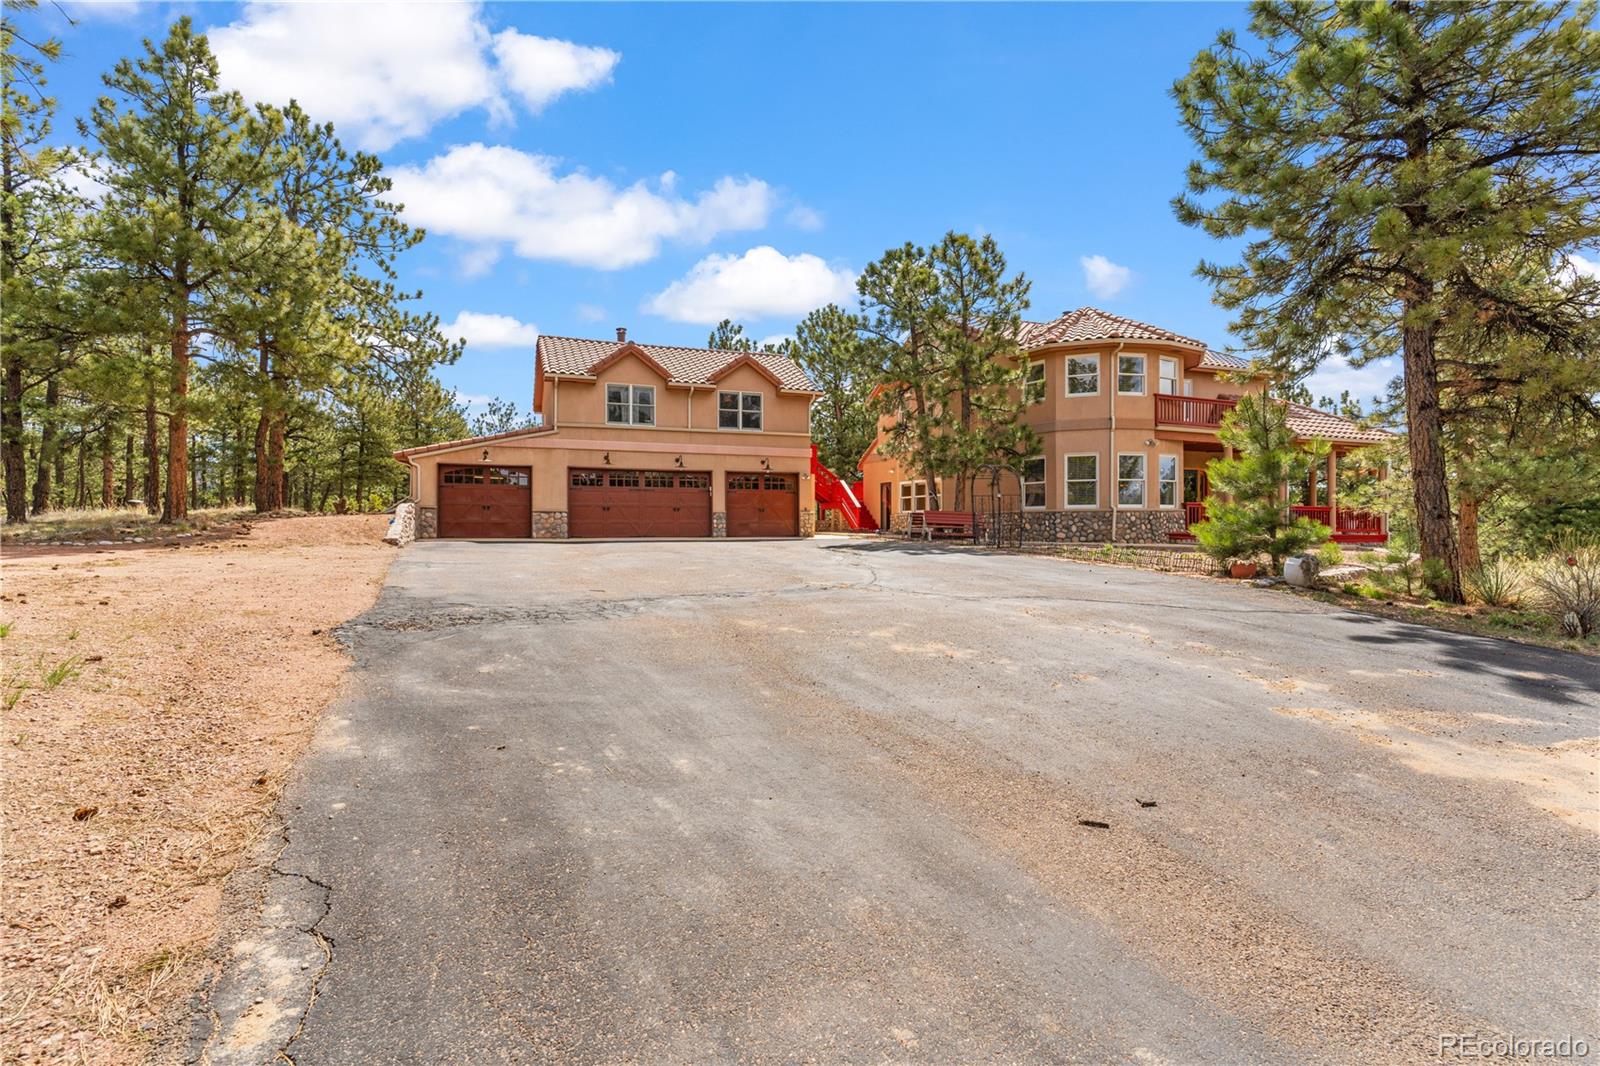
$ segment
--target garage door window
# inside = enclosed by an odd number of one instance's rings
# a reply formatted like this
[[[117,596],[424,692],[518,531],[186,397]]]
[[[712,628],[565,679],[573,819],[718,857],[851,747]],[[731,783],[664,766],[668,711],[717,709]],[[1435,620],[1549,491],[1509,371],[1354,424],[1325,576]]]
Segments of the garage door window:
[[[728,488],[736,490],[759,490],[763,487],[761,475],[729,475]]]
[[[618,487],[635,488],[639,487],[641,477],[637,471],[626,471],[609,474],[609,485],[614,488]]]
[[[574,471],[571,475],[570,484],[574,487],[603,487],[605,474],[597,471]]]
[[[654,386],[608,384],[606,388],[606,421],[610,424],[655,425]]]
[[[749,430],[758,431],[762,429],[762,393],[731,392],[718,392],[719,429]]]
[[[710,476],[705,474],[684,474],[679,476],[679,486],[683,488],[710,489]]]

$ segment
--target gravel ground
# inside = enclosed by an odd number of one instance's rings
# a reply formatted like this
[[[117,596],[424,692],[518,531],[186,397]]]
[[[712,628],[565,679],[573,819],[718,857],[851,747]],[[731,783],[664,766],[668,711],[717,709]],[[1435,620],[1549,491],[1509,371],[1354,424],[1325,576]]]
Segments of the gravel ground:
[[[329,516],[234,525],[165,545],[4,549],[0,603],[5,702],[0,747],[4,778],[3,935],[0,957],[0,1062],[122,1063],[142,1059],[168,1013],[188,999],[198,980],[201,954],[217,929],[223,882],[262,834],[289,767],[304,749],[317,716],[333,697],[349,660],[330,630],[369,607],[396,552],[380,543],[385,518]]]
[[[1440,1036],[1585,1037],[1598,1050],[1600,665],[1589,657],[1426,629],[1219,581],[856,539],[820,538],[811,543],[419,544],[401,555],[375,608],[345,628],[358,667],[280,809],[286,847],[185,1045],[167,1048],[173,1059],[261,1063],[283,1051],[300,1066],[355,1062],[951,1062],[1310,1063],[1437,1062]]]

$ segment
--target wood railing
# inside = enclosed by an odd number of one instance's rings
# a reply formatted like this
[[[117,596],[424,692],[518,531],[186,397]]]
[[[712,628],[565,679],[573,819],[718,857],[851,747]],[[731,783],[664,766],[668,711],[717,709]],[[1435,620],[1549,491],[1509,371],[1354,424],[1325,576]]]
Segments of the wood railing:
[[[1296,516],[1302,516],[1332,527],[1334,538],[1356,537],[1366,539],[1379,539],[1387,536],[1386,516],[1380,514],[1358,510],[1338,510],[1334,521],[1330,523],[1330,508],[1326,506],[1293,505],[1290,510]],[[1184,502],[1185,527],[1190,528],[1206,521],[1206,508],[1203,502]]]
[[[1232,400],[1202,398],[1161,393],[1157,393],[1155,397],[1156,407],[1156,420],[1157,424],[1189,426],[1201,428],[1217,428],[1228,411],[1236,407],[1236,401]]]

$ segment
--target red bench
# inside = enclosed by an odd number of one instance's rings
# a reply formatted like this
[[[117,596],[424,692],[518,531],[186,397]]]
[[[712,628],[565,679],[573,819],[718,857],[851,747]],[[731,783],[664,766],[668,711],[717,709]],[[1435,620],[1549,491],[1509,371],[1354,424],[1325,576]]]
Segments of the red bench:
[[[908,517],[908,534],[930,540],[936,538],[971,538],[973,531],[973,515],[969,512],[935,510],[937,511],[911,511]]]

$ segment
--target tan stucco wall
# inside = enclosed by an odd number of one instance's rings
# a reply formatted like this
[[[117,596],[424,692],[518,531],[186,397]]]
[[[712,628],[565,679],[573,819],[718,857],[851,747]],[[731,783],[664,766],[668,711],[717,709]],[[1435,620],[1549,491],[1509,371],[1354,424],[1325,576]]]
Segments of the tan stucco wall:
[[[655,370],[638,357],[629,354],[600,372],[595,382],[573,379],[546,379],[543,410],[548,424],[566,428],[605,427],[605,385],[614,384],[653,386],[655,390],[657,430],[709,430],[727,437],[756,437],[784,433],[804,435],[809,443],[810,394],[783,393],[770,379],[750,366],[739,367],[715,385],[688,387],[666,384]],[[763,397],[763,432],[717,429],[717,393],[721,391],[759,392]],[[649,434],[652,430],[629,427],[608,427]]]

